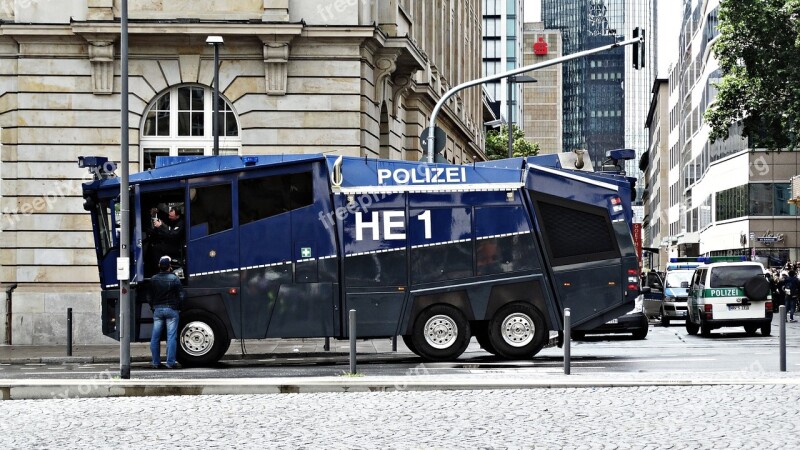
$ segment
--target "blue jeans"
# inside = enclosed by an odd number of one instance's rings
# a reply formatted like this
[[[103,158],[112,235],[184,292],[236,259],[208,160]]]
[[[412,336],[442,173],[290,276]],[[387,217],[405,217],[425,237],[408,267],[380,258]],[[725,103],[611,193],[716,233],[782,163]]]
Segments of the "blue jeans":
[[[176,362],[177,338],[179,315],[178,311],[168,307],[158,306],[153,312],[153,325],[150,346],[153,366],[159,366],[161,361],[160,356],[160,340],[165,321],[166,321],[167,341],[167,354],[166,365],[170,367],[174,366]]]
[[[786,299],[786,304],[788,312],[789,317],[790,321],[794,319],[794,315],[796,311],[797,301],[797,299],[793,298],[791,298],[787,296]]]

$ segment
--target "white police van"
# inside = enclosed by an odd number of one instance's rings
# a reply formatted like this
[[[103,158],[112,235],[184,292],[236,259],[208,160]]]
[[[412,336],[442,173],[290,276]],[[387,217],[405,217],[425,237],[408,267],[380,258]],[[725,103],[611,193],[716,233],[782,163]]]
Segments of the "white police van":
[[[712,329],[742,326],[748,335],[754,335],[760,329],[763,336],[771,335],[772,303],[769,284],[764,275],[764,268],[760,263],[745,261],[737,257],[735,262],[729,257],[706,258],[706,263],[697,267],[691,279],[687,304],[688,314],[685,328],[690,335],[696,335],[700,331],[703,336],[708,336]]]
[[[659,314],[661,319],[661,323],[664,327],[669,326],[671,320],[685,320],[687,316],[687,300],[690,281],[695,269],[704,263],[704,258],[690,257],[681,257],[677,258],[671,258],[666,270],[664,285],[663,301],[661,302]]]

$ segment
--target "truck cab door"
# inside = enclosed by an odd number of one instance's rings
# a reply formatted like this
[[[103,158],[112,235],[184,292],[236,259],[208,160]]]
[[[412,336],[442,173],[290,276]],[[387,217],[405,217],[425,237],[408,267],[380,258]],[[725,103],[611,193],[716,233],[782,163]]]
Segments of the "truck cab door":
[[[141,202],[140,186],[135,184],[132,196],[134,208],[131,214],[131,219],[133,220],[132,235],[131,241],[132,245],[131,253],[133,258],[131,270],[131,283],[141,283],[144,279],[143,243]]]

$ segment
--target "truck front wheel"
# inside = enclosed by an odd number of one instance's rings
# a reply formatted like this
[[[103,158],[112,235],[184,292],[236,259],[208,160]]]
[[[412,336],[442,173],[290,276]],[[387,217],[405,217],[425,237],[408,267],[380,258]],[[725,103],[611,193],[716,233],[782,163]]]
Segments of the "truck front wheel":
[[[510,359],[520,359],[531,358],[541,350],[545,343],[547,336],[544,318],[537,308],[530,304],[521,302],[506,304],[497,311],[489,322],[488,328],[489,340],[499,356]]]
[[[457,359],[466,349],[471,338],[469,322],[457,308],[446,304],[436,304],[424,310],[417,316],[413,327],[412,342],[417,354],[424,359],[431,361],[447,361]]]
[[[210,365],[219,361],[228,349],[230,344],[230,340],[226,328],[216,316],[201,310],[190,310],[182,313],[179,326],[177,359],[185,367]]]

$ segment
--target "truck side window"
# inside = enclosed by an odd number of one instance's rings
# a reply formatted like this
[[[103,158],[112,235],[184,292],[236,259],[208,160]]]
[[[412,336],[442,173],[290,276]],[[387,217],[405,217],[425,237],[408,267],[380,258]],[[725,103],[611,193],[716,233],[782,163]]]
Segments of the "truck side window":
[[[311,172],[304,172],[300,173],[279,175],[239,180],[239,224],[243,225],[267,218],[309,205],[313,203],[313,189]]]
[[[227,230],[232,228],[231,188],[230,184],[199,187],[190,189],[190,231],[191,239],[195,239]]]

